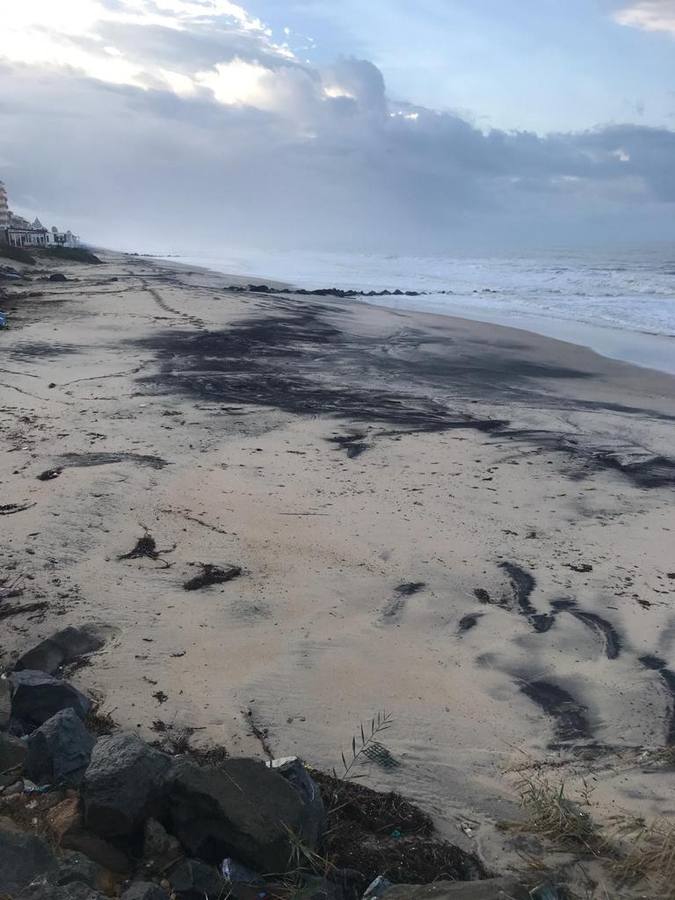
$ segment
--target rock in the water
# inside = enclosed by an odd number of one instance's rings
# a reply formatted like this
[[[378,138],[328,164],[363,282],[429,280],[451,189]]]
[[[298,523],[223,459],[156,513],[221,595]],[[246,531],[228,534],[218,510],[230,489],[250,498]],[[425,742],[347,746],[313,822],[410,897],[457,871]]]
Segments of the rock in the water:
[[[160,791],[164,777],[170,765],[170,757],[150,747],[134,735],[116,734],[100,739],[96,744],[82,784],[85,823],[88,828],[105,837],[132,835],[152,814],[160,801]]]
[[[131,884],[121,895],[121,900],[168,900],[168,895],[160,886],[152,882],[143,882],[139,881]],[[217,897],[219,895],[212,895]]]
[[[9,726],[11,715],[11,689],[10,682],[5,678],[0,678],[0,731],[6,730]]]
[[[172,891],[184,900],[204,900],[204,897],[220,897],[227,896],[228,884],[216,869],[198,860],[187,859],[175,866],[168,876]]]
[[[397,885],[390,888],[381,895],[382,900],[529,900],[530,894],[517,880],[510,878],[499,878],[479,881],[465,882],[439,882],[425,886]]]
[[[91,624],[77,627],[68,627],[56,633],[22,655],[15,666],[15,670],[36,670],[53,674],[63,665],[74,661],[83,656],[94,652],[102,648],[113,629],[103,626]]]
[[[165,828],[157,820],[150,818],[145,824],[143,851],[143,857],[146,867],[151,871],[165,871],[170,865],[175,863],[184,855],[179,841],[173,836],[168,834]]]
[[[80,718],[84,719],[91,708],[92,704],[88,698],[67,682],[55,678],[46,673],[32,670],[13,672],[9,677],[12,687],[12,716],[25,730],[29,732],[40,726],[62,709],[73,709]]]
[[[25,762],[27,754],[27,748],[24,742],[6,733],[0,733],[0,787],[4,787],[13,783],[19,778]]]
[[[35,835],[28,834],[19,830],[8,820],[0,819],[0,896],[7,895],[13,897],[35,879],[53,871],[56,867],[56,860],[45,841]]]
[[[191,855],[216,863],[230,856],[253,868],[267,873],[284,872],[289,867],[292,851],[289,829],[312,849],[317,849],[308,831],[305,805],[298,793],[284,778],[261,763],[250,759],[227,759],[218,768],[200,767],[187,760],[179,760],[173,767],[168,779],[168,812],[172,831]]]
[[[55,783],[75,785],[79,783],[89,762],[95,741],[73,709],[69,708],[60,711],[32,733],[27,739],[28,751],[25,767],[28,777],[36,783]]]

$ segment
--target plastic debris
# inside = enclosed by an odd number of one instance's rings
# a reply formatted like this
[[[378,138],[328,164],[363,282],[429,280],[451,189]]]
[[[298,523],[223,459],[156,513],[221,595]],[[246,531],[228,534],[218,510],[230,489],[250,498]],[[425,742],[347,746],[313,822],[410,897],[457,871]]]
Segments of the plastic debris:
[[[378,876],[369,886],[363,896],[363,900],[376,900],[381,897],[394,884],[383,876]]]
[[[230,858],[226,858],[221,865],[221,872],[224,878],[232,884],[242,884],[257,885],[264,884],[264,880],[259,874]]]

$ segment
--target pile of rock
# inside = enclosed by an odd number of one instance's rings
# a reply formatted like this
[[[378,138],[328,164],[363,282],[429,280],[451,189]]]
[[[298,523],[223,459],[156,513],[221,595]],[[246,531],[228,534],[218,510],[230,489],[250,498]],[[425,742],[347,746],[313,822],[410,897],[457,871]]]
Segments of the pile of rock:
[[[0,897],[15,900],[90,900],[121,895],[124,900],[201,900],[205,898],[339,900],[360,900],[363,894],[363,875],[319,861],[325,839],[326,815],[320,789],[300,760],[292,758],[267,764],[251,759],[225,759],[217,765],[202,765],[189,756],[172,756],[124,732],[95,737],[86,726],[92,702],[72,685],[47,672],[21,667],[0,680]],[[391,900],[403,897],[468,898],[528,897],[510,883],[487,881],[420,888],[390,885],[381,878],[366,896]],[[63,657],[62,633],[26,656],[54,663]]]

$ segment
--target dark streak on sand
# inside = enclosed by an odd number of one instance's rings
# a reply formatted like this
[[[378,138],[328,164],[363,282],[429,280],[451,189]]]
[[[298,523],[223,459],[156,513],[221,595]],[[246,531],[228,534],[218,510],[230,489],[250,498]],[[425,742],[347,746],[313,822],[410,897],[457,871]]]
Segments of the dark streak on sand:
[[[382,612],[382,619],[386,621],[392,621],[397,619],[403,611],[405,607],[407,599],[424,589],[426,585],[424,582],[408,582],[398,585],[395,589],[396,596],[387,603]]]
[[[521,567],[511,562],[502,562],[498,564],[509,576],[514,596],[520,611],[527,618],[536,633],[544,633],[550,630],[554,623],[554,616],[550,614],[539,613],[530,601],[530,597],[536,585],[536,581],[532,575]]]
[[[474,628],[483,614],[481,613],[474,613],[463,616],[458,623],[458,634],[462,635]]]
[[[584,465],[584,477],[599,469],[615,469],[643,488],[675,485],[675,460],[646,454],[624,456],[612,449],[586,447],[562,433],[510,429],[508,421],[474,416],[452,407],[457,394],[463,406],[468,396],[498,402],[511,400],[532,401],[542,396],[542,381],[592,379],[592,373],[511,356],[498,346],[469,346],[450,334],[406,328],[383,339],[352,333],[333,323],[351,314],[347,300],[336,300],[333,306],[270,291],[254,296],[260,312],[221,330],[172,328],[133,342],[135,347],[154,353],[160,365],[157,373],[138,380],[164,394],[177,393],[197,401],[265,406],[300,415],[324,415],[358,423],[381,422],[409,431],[436,432],[467,428],[567,453]],[[546,390],[547,403],[565,409],[609,409],[606,404],[552,397]],[[163,276],[166,284],[181,284],[174,276]],[[366,449],[355,444],[351,444],[355,456]]]
[[[526,682],[521,685],[521,690],[531,701],[535,703],[548,715],[554,718],[558,741],[566,743],[581,740],[585,740],[591,738],[591,730],[585,714],[586,708],[575,700],[573,696],[558,685],[542,680]]]
[[[645,655],[639,658],[640,663],[646,668],[658,672],[666,687],[670,696],[670,706],[667,723],[665,740],[667,746],[675,746],[675,672],[668,668],[666,662],[654,655]]]
[[[59,461],[65,467],[78,468],[102,466],[122,462],[128,462],[157,469],[161,469],[170,464],[159,456],[123,452],[116,452],[67,453],[60,456]]]
[[[598,614],[578,609],[574,600],[559,600],[552,603],[553,608],[557,611],[565,611],[599,634],[604,643],[605,655],[610,660],[618,658],[622,648],[622,641],[617,631],[612,624]]]

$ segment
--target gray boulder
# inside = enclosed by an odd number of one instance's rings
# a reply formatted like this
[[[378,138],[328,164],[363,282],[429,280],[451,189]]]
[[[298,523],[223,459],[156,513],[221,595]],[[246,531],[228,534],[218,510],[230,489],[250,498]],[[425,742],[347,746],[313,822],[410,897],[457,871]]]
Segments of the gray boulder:
[[[25,765],[26,775],[36,783],[56,783],[78,785],[89,762],[96,741],[89,733],[79,717],[71,707],[60,711],[32,733],[27,739],[28,753]]]
[[[77,627],[70,626],[56,633],[22,655],[15,666],[15,670],[36,670],[53,674],[63,665],[74,661],[83,656],[101,649],[110,635],[115,631],[105,626],[90,624]]]
[[[147,882],[139,881],[131,884],[121,895],[121,900],[168,900],[168,895],[160,886],[152,882]]]
[[[9,681],[5,678],[0,678],[0,731],[6,730],[9,726],[11,715],[11,686]]]
[[[397,885],[390,888],[381,895],[382,900],[529,900],[530,894],[516,879],[508,878],[499,878],[479,881],[465,882],[439,882],[425,886]]]
[[[46,673],[32,670],[25,670],[12,673],[9,677],[12,688],[12,716],[26,731],[30,732],[41,725],[61,710],[71,708],[83,720],[91,709],[92,703],[88,698],[71,685]]]
[[[259,762],[249,759],[228,759],[217,768],[199,767],[186,759],[175,762],[168,778],[167,805],[171,831],[177,836],[189,854],[216,864],[230,856],[255,869],[269,873],[286,871],[290,864],[292,847],[289,830],[293,832],[312,849],[316,848],[311,827],[307,827],[306,807],[297,791],[280,775]]]
[[[37,836],[20,831],[7,820],[0,819],[0,896],[8,895],[12,897],[31,883],[34,879],[52,872],[56,867],[56,860],[46,842]]]
[[[163,871],[183,857],[183,852],[179,841],[173,836],[168,834],[165,828],[156,820],[151,818],[145,823],[143,849],[143,859],[146,866],[149,870],[158,872]]]
[[[49,879],[56,885],[62,886],[77,882],[83,883],[98,891],[108,878],[105,870],[95,862],[82,854],[66,850],[62,854],[57,870]]]
[[[0,732],[0,787],[4,787],[17,781],[22,771],[27,755],[27,748],[24,742],[6,733]]]
[[[81,792],[84,800],[84,818],[86,827],[104,837],[127,836],[135,832],[160,804],[160,795],[165,775],[170,767],[170,757],[150,747],[135,735],[115,734],[101,739],[97,742],[83,780]]]
[[[216,869],[198,860],[186,859],[180,863],[170,872],[168,879],[174,893],[184,900],[202,900],[206,897],[210,898],[227,897],[229,888],[228,884]],[[159,900],[159,898],[150,898],[150,900]]]

